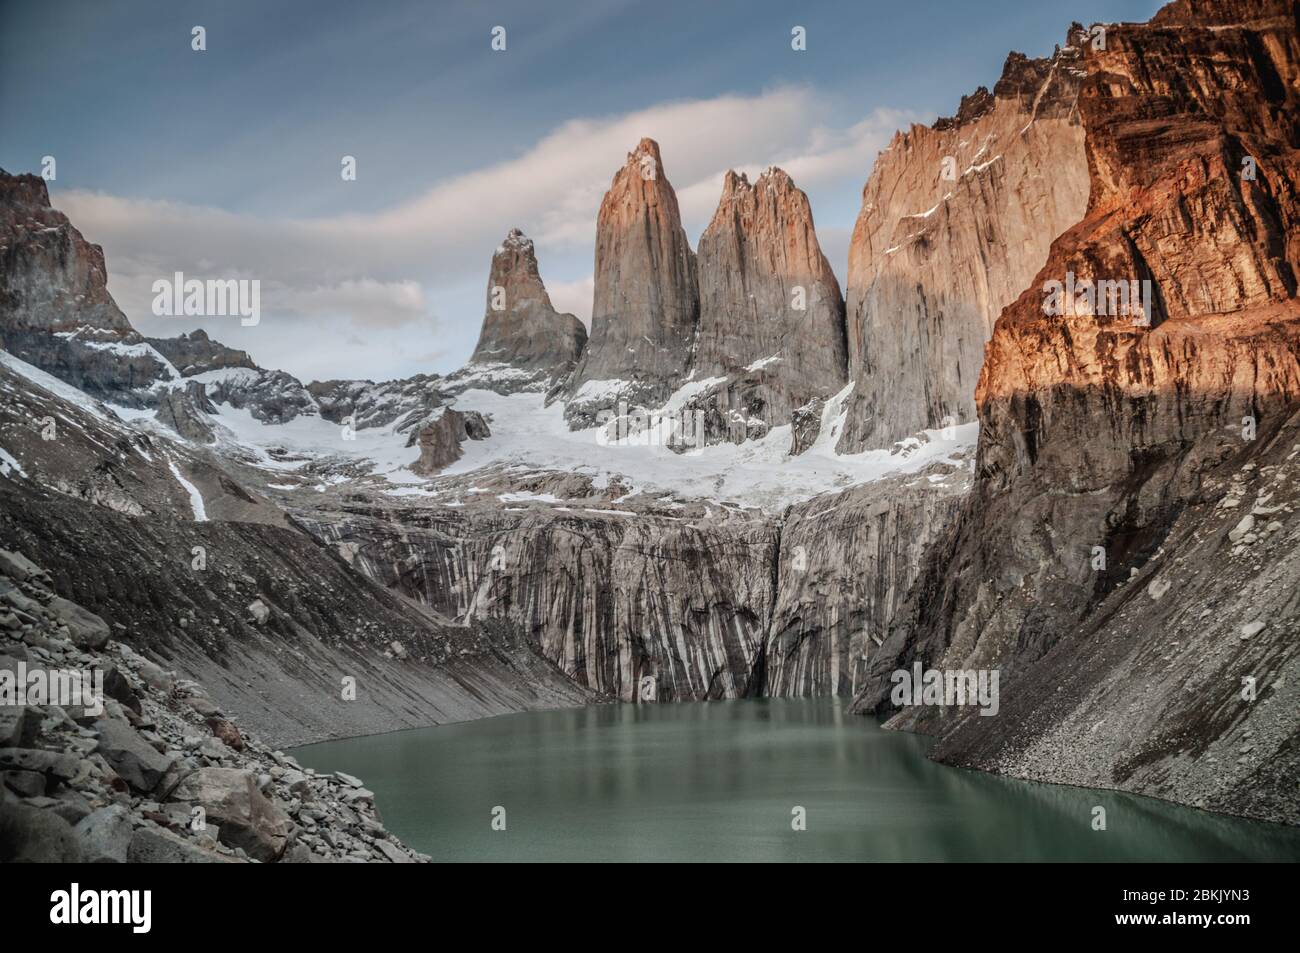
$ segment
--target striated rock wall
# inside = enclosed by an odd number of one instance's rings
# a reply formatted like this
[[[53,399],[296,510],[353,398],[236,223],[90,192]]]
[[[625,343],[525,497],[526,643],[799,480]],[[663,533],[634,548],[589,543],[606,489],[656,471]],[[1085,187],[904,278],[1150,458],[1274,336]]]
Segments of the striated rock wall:
[[[772,696],[854,695],[864,684],[867,665],[899,611],[930,547],[951,527],[971,482],[965,463],[959,469],[938,465],[917,475],[893,478],[817,498],[790,508],[782,525],[777,594],[769,630],[765,693]]]
[[[1048,58],[1034,60],[1012,52],[991,95],[985,88],[964,99],[957,116],[898,133],[876,162],[863,192],[863,204],[851,239],[846,293],[849,373],[855,384],[839,449],[844,452],[883,447],[923,429],[968,422],[975,416],[974,390],[993,323],[1003,308],[1018,296],[1045,262],[1050,241],[1081,218],[1088,198],[1088,168],[1076,102],[1083,74],[1081,49],[1069,45]]]
[[[901,605],[927,547],[946,529],[969,483],[968,461],[955,459],[914,474],[819,497],[777,516],[698,505],[615,509],[593,498],[566,500],[565,506],[479,503],[432,507],[350,502],[294,512],[293,520],[339,553],[367,577],[458,621],[504,619],[520,626],[541,654],[581,685],[629,701],[699,700],[757,695],[846,695],[858,688],[865,660]],[[574,479],[567,489],[577,496],[592,490]],[[567,487],[552,482],[548,493],[564,493]]]
[[[576,508],[567,513],[540,506],[511,508],[469,505],[453,510],[362,508],[342,513],[297,513],[294,519],[319,538],[337,546],[364,575],[456,619],[506,619],[520,626],[542,654],[580,685],[628,701],[702,700],[760,694],[765,634],[773,600],[778,531],[768,520],[740,515],[703,522],[652,515]]]

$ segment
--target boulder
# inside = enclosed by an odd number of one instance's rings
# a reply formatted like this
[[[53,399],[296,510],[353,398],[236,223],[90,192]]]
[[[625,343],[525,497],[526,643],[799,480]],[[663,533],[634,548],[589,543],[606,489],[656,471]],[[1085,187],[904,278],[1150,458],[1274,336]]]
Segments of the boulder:
[[[212,851],[206,850],[196,844],[162,828],[145,826],[135,830],[128,848],[127,859],[133,863],[228,863],[230,859]]]
[[[80,844],[70,824],[53,812],[30,807],[0,793],[0,863],[80,863],[83,859]]]
[[[79,648],[96,651],[104,648],[109,639],[110,631],[108,624],[100,617],[79,605],[61,597],[54,596],[46,606],[55,614],[58,621],[68,627],[72,640]]]
[[[219,825],[221,842],[233,848],[243,849],[251,858],[265,862],[275,861],[285,849],[291,828],[291,820],[260,792],[254,772],[241,769],[218,767],[204,767],[195,771],[182,780],[170,797],[174,800],[191,802],[203,807],[209,820]]]
[[[137,732],[127,725],[112,719],[100,719],[94,725],[99,734],[99,742],[95,752],[101,754],[114,771],[136,791],[142,793],[150,793],[156,788],[173,763],[173,759],[161,754],[145,741]]]
[[[127,863],[129,846],[133,838],[133,825],[130,813],[127,808],[119,804],[113,804],[94,811],[76,824],[73,831],[79,842],[84,861],[92,863]]]

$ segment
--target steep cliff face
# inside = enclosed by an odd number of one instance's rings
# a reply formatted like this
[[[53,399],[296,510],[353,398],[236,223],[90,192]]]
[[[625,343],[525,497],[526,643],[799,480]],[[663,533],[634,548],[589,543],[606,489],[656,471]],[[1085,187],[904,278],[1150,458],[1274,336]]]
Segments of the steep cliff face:
[[[62,213],[51,208],[45,180],[33,175],[10,175],[0,169],[0,347],[89,393],[112,397],[133,405],[140,402],[131,392],[156,380],[167,380],[175,373],[132,327],[106,290],[107,273],[102,248],[87,241]]]
[[[691,379],[720,381],[691,404],[719,418],[721,437],[736,442],[753,435],[756,422],[767,428],[789,423],[794,410],[838,392],[846,383],[846,352],[843,301],[836,278],[818,243],[808,200],[783,170],[767,169],[752,186],[744,175],[727,172],[719,205],[699,244],[700,319]]]
[[[22,328],[34,328],[52,332],[73,331],[83,327],[124,335],[133,330],[123,313],[116,306],[106,288],[107,275],[102,248],[87,242],[66,216],[51,207],[46,182],[36,175],[11,175],[0,171],[0,236],[4,242],[0,282],[0,324],[6,332]]]
[[[538,372],[545,379],[550,381],[571,373],[587,341],[586,329],[573,314],[555,312],[540,276],[533,243],[517,229],[512,229],[493,256],[488,283],[486,311],[479,340],[471,359],[473,364],[498,365]]]
[[[570,386],[566,416],[575,424],[589,424],[601,410],[616,409],[619,401],[653,408],[662,404],[686,371],[700,310],[695,257],[682,227],[675,192],[666,176],[657,142],[643,138],[616,175],[601,204],[597,227],[591,336]]]
[[[1296,762],[1299,605],[1280,576],[1294,562],[1294,469],[1300,390],[1300,303],[1296,303],[1300,162],[1300,52],[1294,3],[1253,1],[1172,3],[1148,24],[1110,26],[1103,49],[1086,49],[1087,78],[1078,100],[1087,138],[1092,191],[1086,217],[1054,242],[1046,267],[998,320],[977,390],[981,426],[977,483],[957,529],[920,576],[914,603],[878,655],[859,708],[889,711],[889,671],[920,659],[930,666],[1002,669],[1004,694],[1033,719],[902,716],[901,722],[948,732],[938,754],[949,760],[1056,780],[1107,784],[1295,822],[1294,798],[1282,776]],[[1100,282],[1137,282],[1143,308],[1095,291]],[[1097,742],[1066,752],[1063,738],[1096,731]],[[1244,677],[1257,680],[1257,698],[1243,698]],[[1245,555],[1262,542],[1264,559]]]
[[[974,420],[974,390],[994,320],[1042,268],[1051,240],[1082,217],[1088,197],[1088,172],[1076,102],[1083,72],[1081,49],[1069,45],[1043,60],[1011,53],[992,95],[983,88],[963,100],[957,116],[898,134],[878,158],[863,193],[863,204],[851,240],[846,294],[849,372],[855,384],[839,449],[847,453],[886,445],[920,430]]]
[[[765,693],[772,696],[854,695],[863,685],[868,664],[901,607],[929,548],[950,528],[970,485],[970,470],[965,459],[932,466],[919,474],[892,478],[839,493],[822,496],[790,508],[782,524],[776,599],[769,628]]]
[[[295,519],[320,539],[334,544],[367,576],[458,620],[506,619],[522,627],[541,653],[580,685],[629,701],[704,700],[757,694],[761,691],[764,638],[773,599],[777,530],[768,520],[741,514],[704,521],[628,511],[615,512],[588,506],[559,511],[546,506],[509,507],[470,505],[457,509],[405,509],[353,507],[342,513],[297,513]]]

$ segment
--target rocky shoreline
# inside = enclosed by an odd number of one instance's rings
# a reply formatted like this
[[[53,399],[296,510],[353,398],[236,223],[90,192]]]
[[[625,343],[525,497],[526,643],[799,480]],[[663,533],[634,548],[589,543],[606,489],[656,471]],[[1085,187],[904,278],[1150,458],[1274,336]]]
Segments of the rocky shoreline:
[[[49,688],[0,709],[0,862],[288,862],[426,862],[429,858],[406,847],[383,827],[371,793],[358,779],[342,773],[320,774],[240,729],[196,682],[178,677],[113,638],[109,624],[84,608],[52,593],[49,575],[21,554],[0,549],[0,684],[8,696],[23,688],[62,673],[64,693],[52,679]],[[67,695],[68,675],[88,672],[88,694]]]

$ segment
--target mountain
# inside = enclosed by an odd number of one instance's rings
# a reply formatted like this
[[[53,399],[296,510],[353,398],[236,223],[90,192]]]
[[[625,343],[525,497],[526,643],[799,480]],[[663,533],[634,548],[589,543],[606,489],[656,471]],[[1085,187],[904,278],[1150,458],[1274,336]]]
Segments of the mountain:
[[[0,169],[0,347],[94,395],[116,398],[130,404],[140,403],[135,391],[177,375],[133,328],[107,291],[107,274],[102,247],[87,242],[66,216],[51,207],[45,180],[35,175],[11,175]]]
[[[658,143],[646,137],[630,152],[603,199],[597,220],[593,304],[590,339],[569,386],[566,416],[573,425],[591,426],[601,411],[617,411],[621,401],[632,407],[659,408],[685,375],[699,315],[699,292],[696,275],[696,257],[683,230],[675,192],[665,173]]]
[[[1081,45],[1067,45],[1041,60],[1010,53],[992,95],[983,87],[964,99],[956,116],[897,133],[871,170],[850,244],[846,293],[849,370],[854,386],[839,447],[844,453],[885,446],[920,431],[974,420],[974,389],[995,319],[1042,267],[1052,240],[1082,216],[1088,199],[1088,171],[1077,101],[1083,74]],[[1070,30],[1078,44],[1081,27]]]
[[[540,276],[533,243],[517,229],[512,229],[494,253],[487,287],[485,316],[477,345],[469,362],[501,373],[511,368],[539,373],[542,380],[549,383],[566,376],[573,370],[586,345],[587,335],[585,327],[574,315],[555,312]],[[515,375],[498,373],[492,376],[510,380]]]
[[[1137,791],[1251,816],[1300,821],[1293,789],[1300,748],[1300,666],[1294,581],[1300,571],[1296,462],[1300,449],[1300,246],[1295,239],[1300,212],[1300,45],[1295,4],[1278,0],[1180,0],[1163,8],[1150,23],[1107,26],[1104,49],[1085,47],[1079,106],[1091,176],[1087,212],[1053,242],[1046,264],[997,321],[976,391],[980,425],[976,483],[952,533],[928,558],[911,601],[871,665],[871,683],[855,702],[858,709],[890,714],[890,672],[913,664],[1002,669],[1005,702],[997,719],[900,712],[893,724],[940,733],[939,760],[1043,780]],[[1136,282],[1145,308],[1117,306],[1118,291],[1096,291],[1101,282]]]
[[[700,319],[691,369],[691,382],[711,384],[685,406],[707,413],[708,437],[739,442],[790,422],[794,411],[839,392],[846,382],[844,304],[837,281],[818,243],[808,198],[783,170],[766,169],[753,185],[732,170],[726,174],[719,205],[699,244]]]
[[[240,732],[283,743],[590,701],[652,702],[766,696],[853,696],[852,710],[935,736],[938,760],[1022,777],[1132,791],[1237,814],[1295,823],[1300,545],[1300,307],[1297,303],[1300,55],[1295,6],[1278,0],[1178,0],[1146,24],[1094,25],[1042,60],[1012,53],[995,88],[964,97],[955,117],[899,134],[872,170],[855,234],[845,303],[820,249],[807,197],[777,168],[751,182],[733,172],[694,256],[655,142],[644,139],[615,176],[598,217],[593,331],[552,309],[530,240],[513,231],[493,256],[480,346],[464,369],[397,380],[300,381],[194,331],[176,338],[140,339],[106,296],[95,252],[65,221],[35,239],[26,221],[56,222],[38,179],[4,176],[6,237],[0,388],[0,527],[6,547],[49,572],[39,587],[101,617],[119,645],[198,684]],[[996,718],[956,705],[906,706],[894,698],[895,677],[917,665],[946,672],[997,672],[1002,693]],[[351,708],[337,701],[337,672],[356,672],[368,690]],[[703,419],[689,442],[665,420]],[[22,652],[45,650],[19,626]],[[198,546],[209,569],[190,568]]]

